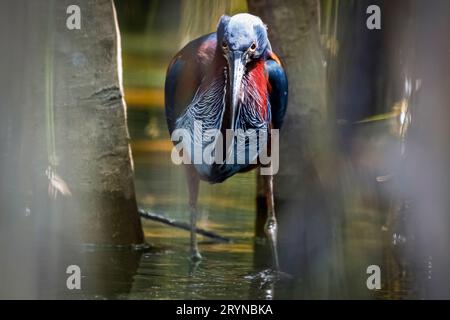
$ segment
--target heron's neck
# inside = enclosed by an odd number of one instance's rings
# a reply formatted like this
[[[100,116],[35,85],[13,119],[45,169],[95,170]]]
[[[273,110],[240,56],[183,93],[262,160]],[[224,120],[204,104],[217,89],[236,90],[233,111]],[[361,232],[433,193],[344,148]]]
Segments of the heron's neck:
[[[254,111],[255,111],[263,118],[265,118],[268,111],[268,75],[265,69],[265,61],[262,59],[254,62],[248,67],[248,70],[243,79],[244,96],[243,97],[243,104]]]
[[[247,127],[261,126],[264,121],[268,121],[268,77],[265,68],[265,59],[260,59],[249,64],[241,84],[241,96],[239,100],[238,113],[240,122]],[[223,95],[223,111],[219,129],[225,134],[227,129],[231,129],[231,116],[232,108],[229,94],[230,90],[229,71],[226,61],[221,52],[216,51],[202,84],[201,91],[208,91],[212,90],[216,92],[214,88],[220,83],[224,86]],[[214,117],[215,115],[210,114],[203,116]],[[220,100],[214,99],[215,103],[219,103]],[[215,107],[213,110],[219,111]]]

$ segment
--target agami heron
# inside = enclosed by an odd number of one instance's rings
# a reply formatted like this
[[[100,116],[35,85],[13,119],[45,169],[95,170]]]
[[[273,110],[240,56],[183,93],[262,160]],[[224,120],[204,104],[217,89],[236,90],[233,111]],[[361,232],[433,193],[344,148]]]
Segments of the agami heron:
[[[195,122],[201,121],[202,125],[200,131],[204,134],[210,129],[215,129],[225,134],[228,130],[245,132],[256,131],[263,133],[258,140],[266,143],[265,152],[271,153],[270,137],[271,129],[280,129],[286,112],[288,89],[287,78],[279,58],[273,53],[267,34],[267,28],[260,18],[249,14],[241,13],[231,17],[225,15],[220,18],[216,32],[205,35],[190,42],[175,55],[168,68],[165,85],[165,107],[168,126],[171,134],[178,129],[186,129],[192,137],[195,131]],[[191,218],[191,259],[201,260],[196,237],[197,201],[200,179],[212,183],[222,182],[236,173],[250,170],[262,165],[260,161],[252,162],[251,149],[246,143],[245,150],[249,155],[245,162],[226,161],[211,164],[205,163],[185,164],[189,193],[189,203]],[[267,201],[268,215],[265,229],[271,248],[275,268],[279,269],[276,243],[277,225],[274,208],[273,183],[273,175],[264,175],[264,184]],[[235,154],[243,151],[232,143],[224,146],[224,153],[232,149]],[[190,142],[205,147],[203,142],[191,137]],[[252,149],[258,159],[263,148]]]

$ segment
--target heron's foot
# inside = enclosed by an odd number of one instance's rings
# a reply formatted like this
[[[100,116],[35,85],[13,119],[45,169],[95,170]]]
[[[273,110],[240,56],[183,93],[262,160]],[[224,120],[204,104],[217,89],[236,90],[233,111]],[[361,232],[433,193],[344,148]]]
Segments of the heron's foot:
[[[268,219],[265,226],[265,232],[269,242],[272,258],[272,262],[274,270],[278,271],[280,270],[279,265],[278,255],[277,244],[277,224],[276,220],[273,216],[272,218],[268,218]]]
[[[259,284],[260,289],[268,287],[280,281],[288,281],[293,279],[293,276],[289,274],[273,268],[269,268],[261,271],[256,274],[245,276],[246,279],[254,281]]]
[[[278,281],[289,280],[293,279],[293,276],[287,273],[282,271],[278,268],[269,268],[261,272],[262,276],[269,280],[274,281]]]
[[[199,262],[203,259],[198,249],[194,249],[196,250],[191,251],[190,260],[192,262]]]
[[[189,259],[189,276],[195,276],[199,267],[201,263],[201,260],[199,260],[195,261],[190,258]]]

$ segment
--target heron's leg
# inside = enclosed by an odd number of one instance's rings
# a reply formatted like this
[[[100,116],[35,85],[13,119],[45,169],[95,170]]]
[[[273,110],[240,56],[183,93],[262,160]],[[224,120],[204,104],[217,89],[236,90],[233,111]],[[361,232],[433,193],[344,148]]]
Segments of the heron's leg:
[[[199,188],[199,178],[192,165],[187,165],[186,169],[187,179],[189,194],[189,200],[190,220],[191,228],[190,247],[191,253],[190,251],[192,261],[200,261],[202,258],[198,249],[196,229],[197,216],[198,212],[197,207],[197,203]]]
[[[278,272],[279,268],[278,254],[277,247],[277,222],[275,214],[274,204],[273,183],[273,175],[263,175],[266,196],[267,202],[267,207],[268,213],[266,222],[265,227],[265,232],[270,244],[274,267]]]

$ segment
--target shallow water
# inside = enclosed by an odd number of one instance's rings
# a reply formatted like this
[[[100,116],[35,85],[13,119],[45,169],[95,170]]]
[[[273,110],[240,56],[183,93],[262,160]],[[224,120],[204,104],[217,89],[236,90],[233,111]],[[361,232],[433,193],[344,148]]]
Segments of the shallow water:
[[[269,270],[270,256],[268,248],[254,237],[256,204],[256,171],[236,175],[221,184],[212,185],[201,182],[199,203],[200,211],[199,226],[232,239],[232,243],[218,243],[200,236],[200,249],[204,258],[197,266],[189,262],[189,232],[148,220],[142,222],[148,248],[143,250],[69,245],[61,242],[66,237],[55,228],[32,223],[38,214],[32,210],[15,217],[21,232],[15,232],[18,228],[3,223],[0,245],[4,254],[0,268],[0,298],[126,299],[316,299],[333,298],[392,299],[416,297],[416,285],[411,276],[404,253],[405,245],[402,240],[394,245],[389,233],[381,229],[388,211],[369,198],[351,203],[343,213],[337,210],[332,210],[333,220],[318,212],[300,213],[292,223],[301,226],[289,236],[301,235],[278,249],[285,257],[281,259],[283,271],[289,270],[295,277],[283,274],[277,282]],[[188,222],[187,189],[183,168],[172,164],[169,153],[171,145],[167,136],[162,108],[130,109],[129,120],[132,141],[137,199],[140,207],[179,221]],[[349,184],[342,184],[344,200],[364,199],[364,186],[369,188],[370,184],[355,170],[347,169]],[[382,267],[382,290],[371,292],[366,288],[366,268],[373,263]],[[81,290],[67,290],[67,266],[76,264],[81,268]],[[280,216],[280,237],[286,229]],[[57,219],[60,211],[56,209],[52,217]],[[148,135],[149,123],[153,131],[152,136]]]
[[[270,272],[270,258],[268,247],[255,240],[254,233],[256,205],[256,172],[236,175],[222,184],[211,185],[201,182],[199,204],[200,210],[199,227],[212,231],[232,239],[232,243],[218,243],[199,236],[199,246],[204,259],[196,266],[189,261],[189,232],[149,220],[143,220],[143,227],[148,248],[140,251],[121,250],[104,248],[75,248],[64,255],[64,261],[77,261],[83,271],[82,290],[77,292],[49,287],[48,295],[67,298],[100,299],[226,299],[333,298],[410,298],[414,288],[398,261],[397,253],[380,232],[374,232],[379,224],[378,211],[369,208],[355,208],[355,212],[346,213],[347,221],[342,230],[335,226],[336,239],[340,244],[321,252],[306,253],[306,259],[316,268],[295,278],[285,274],[277,282]],[[176,220],[188,222],[187,189],[183,168],[172,164],[168,150],[171,146],[166,133],[162,109],[130,110],[129,119],[134,151],[135,182],[138,202],[140,207]],[[374,262],[383,266],[383,290],[372,293],[365,286],[365,267]],[[154,137],[149,139],[146,133],[148,123],[156,123]],[[321,234],[314,236],[320,240]]]
[[[260,267],[254,268],[254,229],[256,205],[256,172],[239,174],[224,183],[212,185],[201,181],[199,201],[200,213],[197,226],[232,239],[231,243],[219,243],[199,235],[199,245],[203,260],[197,266],[188,261],[190,232],[149,220],[142,220],[146,241],[149,246],[146,250],[135,252],[127,250],[97,249],[74,249],[73,255],[77,261],[82,260],[86,262],[82,267],[84,287],[79,294],[69,293],[63,294],[69,298],[120,299],[242,299],[271,297],[272,293],[265,288],[260,288],[258,272],[265,269],[264,264],[259,263]],[[172,164],[167,148],[171,146],[166,132],[162,108],[146,110],[130,110],[128,119],[134,148],[133,152],[137,198],[140,207],[176,220],[185,222],[189,222],[189,212],[187,208],[187,188],[183,167]],[[148,123],[158,123],[153,127],[154,137],[149,139],[147,129]]]
[[[200,208],[199,227],[216,232],[232,239],[232,243],[215,243],[206,238],[200,237],[200,249],[204,259],[196,268],[188,260],[189,232],[149,221],[144,221],[144,230],[147,241],[157,251],[143,254],[130,298],[173,298],[177,299],[224,298],[248,298],[251,282],[244,277],[253,272],[253,233],[255,205],[255,173],[248,173],[237,176],[221,185],[210,185],[202,182],[199,202]],[[189,221],[187,206],[187,190],[183,169],[172,164],[167,154],[135,157],[138,197],[138,201],[142,207],[181,221]]]

